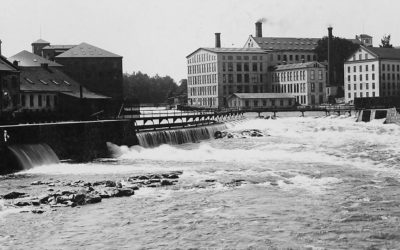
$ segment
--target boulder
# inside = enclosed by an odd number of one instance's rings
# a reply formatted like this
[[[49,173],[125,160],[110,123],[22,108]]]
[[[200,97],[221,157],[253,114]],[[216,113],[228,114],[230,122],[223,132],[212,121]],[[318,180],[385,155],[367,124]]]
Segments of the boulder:
[[[105,182],[105,186],[108,187],[116,187],[116,182],[115,181],[107,180]]]
[[[135,191],[129,188],[121,188],[116,190],[118,191],[117,194],[116,193],[115,197],[119,197],[130,196],[134,195],[135,192],[133,192]]]
[[[81,205],[85,204],[86,198],[86,194],[82,193],[77,193],[77,195],[76,193],[71,201],[77,203],[75,204]]]
[[[28,201],[19,201],[15,203],[14,204],[14,205],[22,207],[23,206],[28,206],[32,204]]]
[[[85,199],[85,202],[88,204],[92,204],[101,202],[102,198],[101,199],[100,195],[91,193],[92,194],[87,195]]]
[[[40,206],[41,204],[40,200],[36,199],[32,200],[31,201],[31,205],[36,206]]]
[[[14,192],[7,193],[9,194],[3,195],[4,200],[5,199],[14,199],[26,196],[26,193],[18,192],[12,191]]]
[[[161,186],[165,186],[174,185],[172,184],[174,183],[169,180],[163,179],[161,182]]]

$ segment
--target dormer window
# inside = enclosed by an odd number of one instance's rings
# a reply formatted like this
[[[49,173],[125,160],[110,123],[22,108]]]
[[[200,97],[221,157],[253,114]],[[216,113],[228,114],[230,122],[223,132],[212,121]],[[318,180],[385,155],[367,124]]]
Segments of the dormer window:
[[[27,78],[25,78],[26,81],[31,84],[35,84],[34,83],[31,79]]]
[[[67,85],[71,85],[68,81],[64,80],[63,82]]]
[[[49,84],[45,81],[40,79],[39,81],[44,84],[47,85]]]
[[[61,83],[56,82],[58,81],[52,80],[51,80],[54,84],[59,85]]]

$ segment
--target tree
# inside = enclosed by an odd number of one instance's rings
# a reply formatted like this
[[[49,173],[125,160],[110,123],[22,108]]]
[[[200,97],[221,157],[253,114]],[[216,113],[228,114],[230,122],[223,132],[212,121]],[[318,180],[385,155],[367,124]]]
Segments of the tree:
[[[151,77],[146,74],[144,74],[140,72],[129,74],[124,74],[123,80],[124,92],[124,97],[127,99],[131,99],[139,101],[141,103],[151,103],[153,104],[164,103],[168,100],[168,95],[178,88],[178,86],[172,78],[168,76],[161,77],[158,75]]]
[[[391,35],[390,34],[388,35],[383,36],[383,38],[381,40],[381,45],[378,45],[382,48],[393,48],[393,46],[394,45],[390,44]]]
[[[340,87],[343,87],[344,83],[344,62],[358,49],[360,45],[356,43],[354,43],[350,40],[338,37],[333,37],[332,42],[332,50],[333,60],[332,64],[333,68],[333,85]],[[319,40],[315,49],[315,53],[317,54],[318,61],[323,62],[328,61],[328,37],[324,37]]]

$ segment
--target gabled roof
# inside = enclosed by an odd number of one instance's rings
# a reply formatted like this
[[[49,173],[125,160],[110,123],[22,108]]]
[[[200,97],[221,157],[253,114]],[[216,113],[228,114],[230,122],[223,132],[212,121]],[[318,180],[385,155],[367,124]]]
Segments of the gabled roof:
[[[385,59],[400,60],[400,50],[395,48],[388,48],[372,47],[368,47],[362,46],[362,48],[370,52],[375,55],[380,59]]]
[[[73,57],[80,58],[87,58],[98,57],[102,58],[107,57],[118,58],[122,57],[118,55],[105,50],[86,43],[82,43],[72,48],[57,56],[55,57],[58,58],[69,58]]]
[[[292,95],[287,93],[234,93],[228,98],[233,98],[231,97],[235,96],[242,99],[270,99],[287,98],[294,98],[296,97]]]
[[[58,69],[53,67],[50,67],[47,69],[40,67],[22,67],[20,75],[20,90],[23,92],[41,92],[64,93],[72,96],[79,97],[80,95],[80,84],[74,80]],[[83,87],[82,88],[83,98],[101,99],[110,98],[105,96],[94,93]]]
[[[255,37],[251,36],[254,40],[259,46],[261,48],[265,50],[305,50],[307,51],[314,50],[320,38],[303,38],[281,37]]]
[[[188,57],[189,57],[194,54],[200,50],[204,50],[215,53],[267,53],[263,50],[258,48],[199,48],[187,56]]]
[[[275,70],[277,71],[280,70],[284,70],[299,69],[304,68],[319,67],[324,67],[326,66],[318,62],[314,61],[311,62],[297,63],[283,65],[279,65],[275,66]]]
[[[37,40],[32,43],[33,44],[50,44],[50,42],[48,42],[40,38],[40,39]]]
[[[44,58],[32,53],[25,50],[22,51],[13,56],[7,59],[11,62],[18,61],[18,66],[23,67],[40,67],[42,63],[43,64],[48,64],[48,66],[55,67],[59,67],[63,65],[57,63],[53,61],[48,60]]]
[[[8,61],[5,57],[0,55],[0,71],[16,72],[19,70],[13,65],[12,64],[12,63]]]

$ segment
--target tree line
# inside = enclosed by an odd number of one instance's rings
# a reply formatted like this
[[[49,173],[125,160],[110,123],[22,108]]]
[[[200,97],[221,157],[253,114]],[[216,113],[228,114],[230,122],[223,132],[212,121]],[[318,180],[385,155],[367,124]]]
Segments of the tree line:
[[[179,95],[187,95],[186,83],[183,79],[181,82],[181,85],[179,85],[169,76],[158,76],[160,75],[150,76],[139,71],[131,74],[126,73],[123,77],[124,98],[128,100],[135,101],[141,103],[151,103],[153,104],[166,103],[172,98]]]

